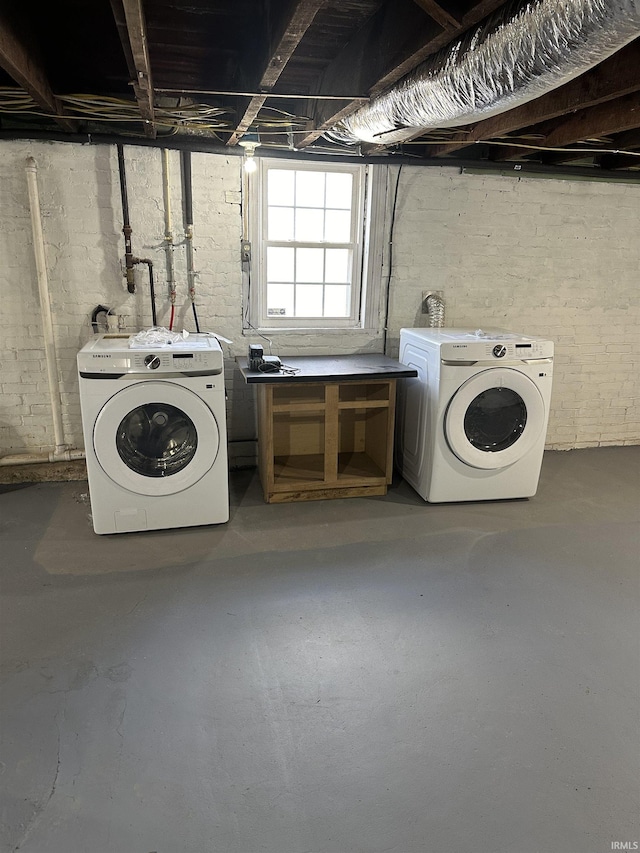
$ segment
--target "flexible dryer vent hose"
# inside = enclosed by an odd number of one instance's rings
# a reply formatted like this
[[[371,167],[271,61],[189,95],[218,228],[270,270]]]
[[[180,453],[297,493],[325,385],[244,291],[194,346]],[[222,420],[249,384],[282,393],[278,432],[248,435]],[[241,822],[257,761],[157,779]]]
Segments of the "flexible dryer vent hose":
[[[445,305],[443,300],[438,296],[434,294],[430,294],[426,299],[427,308],[429,317],[429,326],[433,328],[440,328],[444,326],[445,318]]]

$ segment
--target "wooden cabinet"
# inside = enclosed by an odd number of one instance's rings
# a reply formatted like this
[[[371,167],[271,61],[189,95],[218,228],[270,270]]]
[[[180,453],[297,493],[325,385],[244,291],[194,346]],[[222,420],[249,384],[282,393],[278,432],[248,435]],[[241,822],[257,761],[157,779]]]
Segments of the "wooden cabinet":
[[[249,369],[246,357],[236,359],[245,382],[257,385],[259,466],[265,501],[282,502],[385,494],[392,479],[395,396],[397,379],[417,376],[417,371],[378,352],[347,355],[313,356],[288,356],[282,371],[267,373]]]
[[[259,448],[259,465],[265,500],[269,503],[369,495],[384,495],[392,478],[395,395],[396,379],[377,379],[361,381],[263,384],[258,386]]]

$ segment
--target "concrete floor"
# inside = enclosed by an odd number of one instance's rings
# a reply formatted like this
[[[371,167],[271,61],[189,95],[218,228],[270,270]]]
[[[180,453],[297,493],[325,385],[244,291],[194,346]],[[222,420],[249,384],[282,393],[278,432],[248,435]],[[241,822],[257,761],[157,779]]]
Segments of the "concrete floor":
[[[270,506],[263,504],[254,471],[232,475],[232,521],[221,527],[99,537],[91,531],[85,482],[5,486],[0,498],[2,623],[2,807],[1,850],[35,853],[504,853],[604,853],[620,843],[640,841],[638,822],[638,506],[640,447],[547,453],[539,493],[532,501],[429,506],[399,480],[386,497]]]

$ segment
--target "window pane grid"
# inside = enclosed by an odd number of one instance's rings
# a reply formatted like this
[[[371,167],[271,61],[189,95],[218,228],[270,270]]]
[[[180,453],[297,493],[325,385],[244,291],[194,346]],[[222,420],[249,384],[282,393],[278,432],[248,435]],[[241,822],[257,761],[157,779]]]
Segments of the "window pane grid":
[[[281,170],[269,169],[267,199],[267,239],[277,239],[298,242],[328,242],[328,237],[335,243],[353,243],[352,190],[353,180],[351,174]],[[293,187],[289,186],[291,179],[284,181],[277,176],[283,173],[293,177]]]
[[[268,306],[268,315],[274,317],[317,318],[347,318],[349,314],[349,285],[308,283],[268,282],[268,302],[274,302]],[[306,310],[305,306],[314,304],[314,311]]]
[[[345,318],[350,316],[350,297],[352,266],[352,250],[340,244],[330,247],[311,245],[303,246],[287,244],[281,245],[267,244],[267,314],[271,317],[298,317],[315,318],[332,317]]]
[[[332,318],[344,322],[357,315],[360,303],[356,304],[353,289],[355,278],[354,263],[361,254],[356,240],[357,172],[338,169],[334,172],[310,169],[287,169],[266,167],[265,174],[263,256],[266,262],[264,273],[264,310],[268,321],[281,322],[291,318],[303,318],[311,321]]]

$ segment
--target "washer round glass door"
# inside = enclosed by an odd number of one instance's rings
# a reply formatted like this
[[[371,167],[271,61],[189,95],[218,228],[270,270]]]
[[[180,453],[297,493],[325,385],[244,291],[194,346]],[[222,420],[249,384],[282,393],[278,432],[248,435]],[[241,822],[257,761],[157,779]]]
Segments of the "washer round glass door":
[[[123,487],[138,494],[163,496],[178,493],[198,482],[211,468],[217,456],[219,447],[219,431],[213,413],[200,397],[184,387],[168,381],[144,381],[128,387],[117,393],[106,402],[96,419],[93,436],[94,448],[99,463],[110,478]]]
[[[539,439],[545,420],[545,409],[542,397],[536,385],[529,377],[517,370],[492,368],[473,376],[461,386],[450,401],[445,417],[445,435],[450,448],[461,461],[473,467],[484,469],[499,469],[514,463],[527,454]]]

